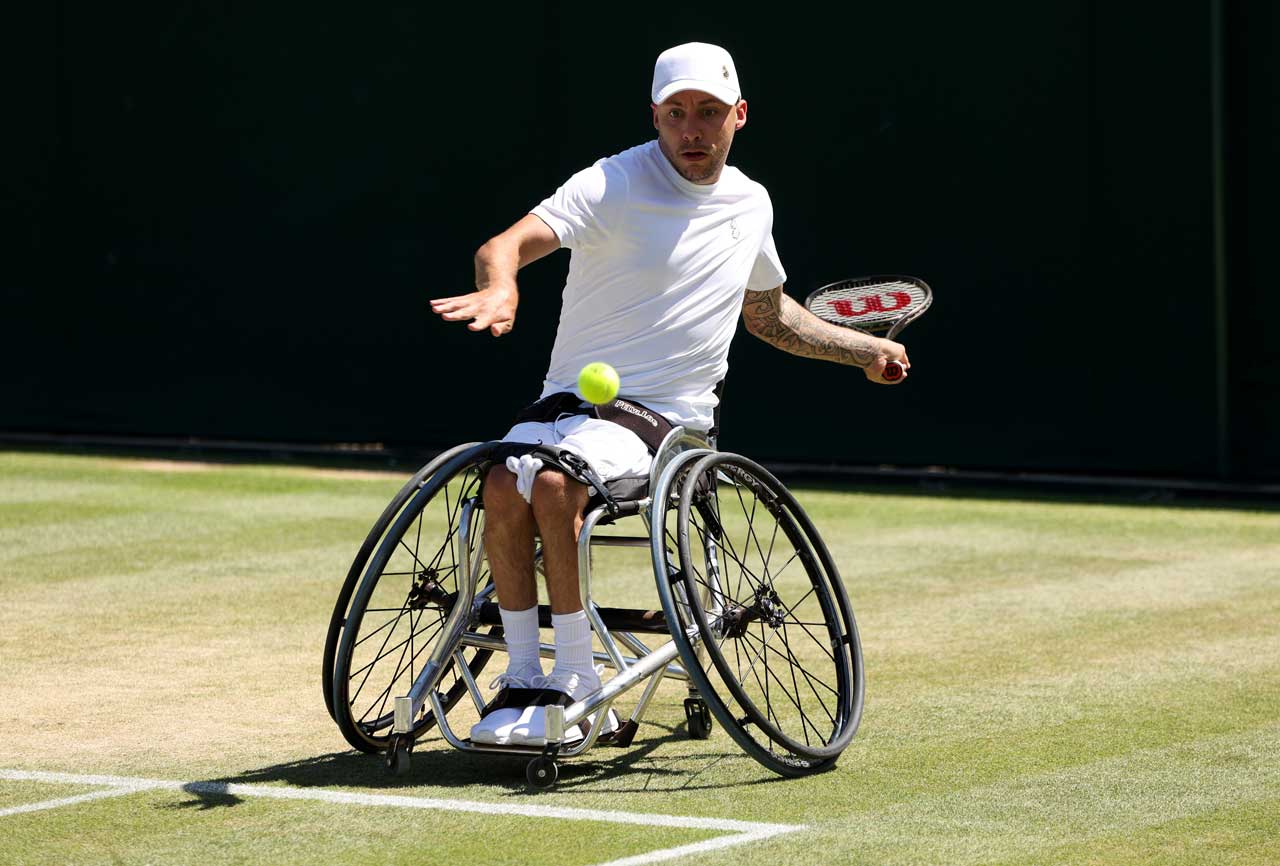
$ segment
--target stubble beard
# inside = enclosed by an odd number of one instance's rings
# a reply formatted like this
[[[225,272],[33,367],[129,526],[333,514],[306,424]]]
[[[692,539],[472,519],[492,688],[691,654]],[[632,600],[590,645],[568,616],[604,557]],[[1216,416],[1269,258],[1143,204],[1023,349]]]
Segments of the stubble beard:
[[[718,175],[727,159],[727,150],[706,151],[710,157],[705,165],[695,165],[682,167],[677,153],[673,152],[662,138],[659,138],[660,148],[670,164],[684,178],[695,183],[700,183]]]

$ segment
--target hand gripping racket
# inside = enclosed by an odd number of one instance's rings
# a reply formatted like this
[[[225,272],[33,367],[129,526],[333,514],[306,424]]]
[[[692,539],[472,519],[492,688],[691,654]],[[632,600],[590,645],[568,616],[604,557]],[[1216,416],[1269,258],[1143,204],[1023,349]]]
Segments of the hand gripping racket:
[[[932,291],[924,281],[910,276],[891,275],[858,277],[828,284],[812,292],[805,301],[805,308],[824,321],[872,335],[893,339],[909,324],[923,314],[932,303]],[[902,379],[903,371],[900,363],[890,360],[881,375],[887,382]]]

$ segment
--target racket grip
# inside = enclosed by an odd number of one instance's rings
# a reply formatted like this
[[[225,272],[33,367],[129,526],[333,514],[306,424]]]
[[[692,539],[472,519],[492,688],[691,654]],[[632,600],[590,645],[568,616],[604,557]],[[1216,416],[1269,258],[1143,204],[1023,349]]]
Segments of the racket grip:
[[[886,381],[892,382],[897,381],[903,378],[904,372],[902,367],[897,361],[889,360],[880,376]]]

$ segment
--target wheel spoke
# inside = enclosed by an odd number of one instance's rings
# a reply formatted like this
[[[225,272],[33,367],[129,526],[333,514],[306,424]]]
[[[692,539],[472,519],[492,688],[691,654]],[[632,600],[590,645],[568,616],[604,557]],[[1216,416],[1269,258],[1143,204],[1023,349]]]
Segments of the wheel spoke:
[[[795,674],[796,662],[795,658],[790,649],[789,643],[786,638],[785,623],[783,624],[783,644],[788,656],[792,662],[789,666],[793,687],[797,694],[800,692]],[[806,744],[810,744],[807,731],[805,732]]]
[[[410,611],[410,633],[407,641],[402,641],[401,646],[400,656],[396,663],[395,672],[381,696],[381,701],[377,715],[379,718],[383,716],[386,702],[392,689],[399,678],[402,668],[401,666],[406,653],[412,644],[413,634],[413,615]]]
[[[740,645],[747,650],[748,653],[755,656],[755,661],[751,662],[748,668],[748,673],[752,674],[762,693],[767,689],[755,669],[756,663],[763,660],[760,653],[746,643],[741,641],[735,641],[735,646]],[[767,660],[764,664],[766,672],[766,679],[767,681]],[[771,710],[769,710],[766,701],[766,708],[772,717]],[[741,678],[738,685],[743,685]]]
[[[829,650],[825,644],[821,641],[811,632],[807,626],[797,620],[791,619],[792,622],[800,626],[816,645],[834,662],[836,656]],[[823,625],[827,625],[825,622]]]
[[[799,658],[793,653],[786,635],[785,622],[782,628],[783,634],[783,646],[791,662],[790,666],[793,678],[797,668],[804,677],[810,690],[823,708],[834,726],[835,718],[823,697],[814,687],[815,682],[838,697],[838,691],[833,689],[824,682],[813,677],[803,665]]]
[[[406,638],[388,649],[381,647],[378,654],[369,662],[351,673],[349,678],[353,679],[360,673],[369,670],[379,662],[388,657],[404,646],[410,639]],[[441,618],[430,624],[424,629],[417,631],[420,635],[433,628],[437,631],[442,627],[443,622],[443,618]],[[430,633],[424,640],[429,640],[431,636]]]
[[[783,682],[777,674],[770,668],[766,668],[766,677],[771,676],[778,683],[779,687],[788,697],[799,713],[802,724],[802,732],[804,732],[808,743],[808,731],[812,730],[815,736],[819,738],[821,742],[825,744],[826,740],[822,732],[812,720],[802,705],[803,698],[798,691],[794,697],[787,691]],[[823,704],[824,711],[826,711],[829,718],[831,718],[830,712],[826,710],[825,704]],[[834,717],[831,722],[834,726]],[[802,667],[800,672],[804,673]]]
[[[381,702],[376,718],[380,718],[385,714],[381,711],[385,706],[386,701],[399,678],[406,668],[397,664],[397,670],[381,693],[372,699],[368,708],[359,720],[364,721],[370,713],[374,703]],[[424,641],[418,649],[416,654],[421,654],[430,644]],[[409,668],[417,657],[416,656],[409,658]]]
[[[390,619],[385,623],[353,643],[353,648],[374,637],[384,629],[395,626],[398,622],[400,617],[398,616],[394,619]],[[406,606],[401,608],[379,609],[378,610],[389,612],[394,611],[401,615],[409,609]]]
[[[403,617],[404,609],[392,622],[391,628],[388,632],[379,648],[374,661],[361,670],[365,672],[365,676],[356,690],[355,695],[350,699],[353,700],[363,688],[369,676],[372,672],[372,668],[376,661],[382,657],[381,655],[391,637],[394,633],[395,628]],[[349,680],[354,678],[359,672],[359,671],[349,674]]]
[[[391,699],[407,691],[410,683],[421,675],[429,653],[438,646],[460,582],[467,575],[483,582],[489,570],[481,566],[472,576],[463,557],[467,539],[461,538],[460,521],[479,485],[478,463],[440,462],[431,473],[422,474],[420,486],[400,500],[401,511],[392,514],[391,530],[374,527],[384,533],[374,561],[381,565],[366,572],[346,623],[338,656],[339,670],[334,671],[335,688],[341,688],[339,725],[350,743],[363,750],[381,747],[391,720]],[[451,657],[435,688],[448,690],[442,695],[447,710],[465,693],[465,681],[452,666],[456,663]],[[475,674],[489,660],[491,650],[473,650],[469,666]],[[416,725],[431,724],[430,710],[418,718]],[[472,528],[479,531],[483,520],[477,520]]]
[[[712,710],[753,758],[785,775],[806,774],[830,764],[857,727],[858,697],[848,690],[860,685],[856,671],[850,672],[850,655],[834,636],[848,618],[842,588],[815,527],[791,494],[764,470],[739,455],[713,453],[698,459],[681,489],[676,530],[682,578],[663,594],[669,612],[685,620],[687,612],[704,633],[702,646],[709,660],[689,665],[691,676],[706,694]],[[857,652],[855,633],[843,638]],[[682,645],[681,653],[690,661],[692,646]]]
[[[748,549],[754,541],[755,551],[759,554],[763,573],[768,574],[768,561],[755,531],[754,520],[755,512],[759,502],[758,495],[753,497],[751,509],[749,514],[742,495],[742,484],[735,484],[735,492],[746,519],[747,545]]]
[[[780,691],[784,694],[799,713],[803,723],[812,725],[800,702],[799,696],[791,694],[786,688],[784,682],[769,668],[767,660],[764,667],[766,682],[771,676],[778,685]],[[772,711],[771,706],[767,706],[767,714],[776,721],[776,716]],[[767,655],[768,651],[767,645],[761,640],[761,650]],[[744,636],[760,641],[756,636],[747,631]],[[776,729],[785,735],[779,722]],[[820,736],[822,735],[814,726],[814,731]]]
[[[718,541],[719,549],[728,554],[733,561],[738,564],[742,575],[747,576],[753,584],[753,590],[764,587],[764,582],[754,575],[733,547],[732,541],[727,535]],[[695,524],[695,528],[702,539],[705,547],[708,536],[703,527]]]

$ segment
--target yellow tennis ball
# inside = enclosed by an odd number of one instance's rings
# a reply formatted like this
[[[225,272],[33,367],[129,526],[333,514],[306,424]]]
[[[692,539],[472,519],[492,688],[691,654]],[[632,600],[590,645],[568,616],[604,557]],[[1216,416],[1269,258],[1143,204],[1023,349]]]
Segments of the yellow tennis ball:
[[[583,367],[579,375],[578,382],[580,392],[587,401],[594,404],[602,404],[607,403],[615,399],[619,391],[620,381],[619,376],[615,369],[609,365],[601,362],[594,362]]]

